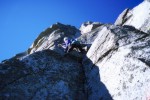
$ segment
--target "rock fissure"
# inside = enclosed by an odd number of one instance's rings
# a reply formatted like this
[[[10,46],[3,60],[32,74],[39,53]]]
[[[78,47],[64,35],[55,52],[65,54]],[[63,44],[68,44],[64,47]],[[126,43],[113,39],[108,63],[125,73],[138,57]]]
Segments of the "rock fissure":
[[[112,52],[117,50],[119,48],[113,48],[115,49],[111,49],[104,53],[97,61],[97,62],[94,63],[94,65],[99,62],[107,56]],[[108,59],[112,57],[110,55],[110,57]]]
[[[125,12],[125,13],[122,18],[124,19],[121,24],[122,26],[131,16],[128,18],[126,18],[127,14],[129,13],[130,9],[127,9]]]
[[[149,66],[150,69],[150,61],[146,61],[148,60],[142,58],[138,58],[138,60],[139,60],[148,66]]]
[[[150,35],[148,34],[146,34],[141,37],[135,40],[136,42],[141,40],[147,37],[150,37]]]

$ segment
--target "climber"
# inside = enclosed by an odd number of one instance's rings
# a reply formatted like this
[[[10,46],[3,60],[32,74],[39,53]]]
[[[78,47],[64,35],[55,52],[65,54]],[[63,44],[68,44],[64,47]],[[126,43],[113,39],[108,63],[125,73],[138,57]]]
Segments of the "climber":
[[[71,40],[67,37],[64,38],[64,43],[63,44],[59,44],[59,46],[63,47],[65,49],[65,53],[69,53],[70,52],[75,48],[80,50],[80,52],[83,52],[83,50],[80,43],[78,42],[80,41],[75,40]]]

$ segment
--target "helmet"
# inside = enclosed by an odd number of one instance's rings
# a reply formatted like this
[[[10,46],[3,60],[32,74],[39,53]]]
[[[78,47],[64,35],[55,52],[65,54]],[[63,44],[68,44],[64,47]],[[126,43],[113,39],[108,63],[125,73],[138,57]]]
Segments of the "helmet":
[[[68,40],[68,37],[64,37],[64,41]]]

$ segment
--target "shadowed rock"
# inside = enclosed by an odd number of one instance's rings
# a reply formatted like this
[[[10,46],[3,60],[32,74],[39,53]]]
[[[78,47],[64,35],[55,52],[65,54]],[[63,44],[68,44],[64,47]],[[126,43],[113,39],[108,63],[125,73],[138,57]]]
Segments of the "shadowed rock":
[[[13,59],[15,60],[10,59],[10,60],[0,65],[0,83],[0,96],[1,100],[4,99],[10,99],[17,100],[15,99],[27,100],[31,99],[35,100],[46,99],[72,100],[73,99],[84,100],[86,97],[84,86],[85,82],[85,79],[81,64],[76,60],[69,56],[64,58],[59,54],[53,51],[49,50],[45,50],[43,51],[37,52],[30,55],[26,57],[20,61]]]

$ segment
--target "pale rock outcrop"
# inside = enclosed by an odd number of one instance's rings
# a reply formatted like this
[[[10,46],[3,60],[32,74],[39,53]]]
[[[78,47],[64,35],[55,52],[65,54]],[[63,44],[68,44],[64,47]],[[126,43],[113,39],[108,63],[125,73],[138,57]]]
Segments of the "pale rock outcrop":
[[[131,10],[127,8],[128,9],[126,9],[120,14],[115,23],[115,25],[123,25],[132,15],[132,11]]]
[[[84,22],[81,26],[80,28],[81,34],[84,34],[89,32],[102,25],[102,24],[98,22],[94,22],[88,21],[89,22]]]
[[[145,32],[149,32],[150,30],[150,4],[149,0],[146,0],[144,1],[140,4],[131,10],[127,9],[122,12],[119,16],[115,23],[115,25],[128,25],[133,26],[138,29]]]
[[[87,34],[83,34],[77,39],[83,44],[87,44],[85,45],[90,44],[92,44],[97,37],[97,36],[102,29],[107,26],[108,27],[112,25],[110,24],[105,24],[98,26],[98,27],[91,30],[90,31],[90,32],[85,33]]]
[[[103,28],[107,26],[108,27],[112,25],[110,24],[104,24],[97,27],[98,28],[93,29],[89,32],[81,35],[78,39],[79,42],[80,40],[80,42],[85,49],[86,51],[90,48],[94,41],[97,37],[97,36]]]
[[[104,27],[100,33],[98,35],[96,39],[93,43],[87,54],[87,57],[92,61],[93,65],[97,66],[99,68],[100,72],[101,82],[103,82],[109,91],[114,100],[146,100],[146,98],[150,96],[150,89],[149,91],[150,85],[150,75],[149,77],[150,69],[150,40],[150,35],[147,34],[143,32],[139,31],[132,27],[128,26],[121,27],[119,26],[113,26],[112,24],[112,27]]]

